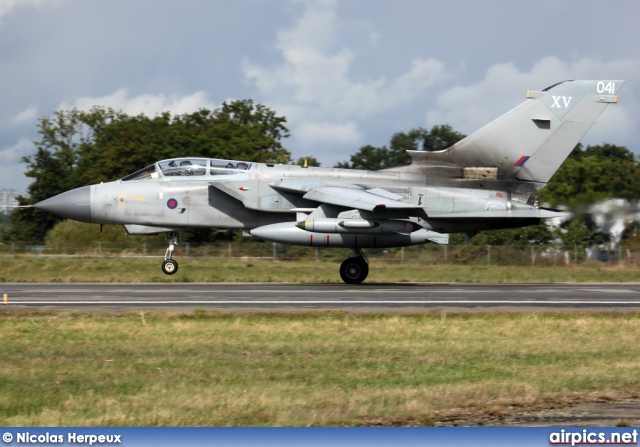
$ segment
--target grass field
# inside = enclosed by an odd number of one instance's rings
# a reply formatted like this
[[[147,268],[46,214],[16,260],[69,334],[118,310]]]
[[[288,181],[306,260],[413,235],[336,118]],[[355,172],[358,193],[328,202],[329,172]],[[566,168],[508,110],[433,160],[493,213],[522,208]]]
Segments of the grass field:
[[[19,257],[0,257],[0,282],[292,282],[315,283],[341,283],[338,272],[339,262],[304,260],[280,261],[257,259],[220,259],[192,258],[179,260],[179,271],[173,276],[164,275],[160,270],[161,258],[125,258],[117,257],[91,258]],[[439,263],[421,263],[416,261],[401,263],[378,259],[371,259],[369,276],[366,281],[370,282],[640,282],[640,270],[637,266],[614,263],[587,263],[577,266],[553,266],[543,267],[496,265],[462,265]]]
[[[640,398],[640,313],[453,313],[363,315],[342,313],[278,314],[232,314],[199,312],[188,314],[136,314],[118,315],[0,313],[0,425],[230,426],[421,425],[471,418],[487,418],[584,402]],[[0,258],[0,282],[279,282],[339,283],[338,262],[280,261],[253,259],[181,259],[177,275],[162,275],[158,258],[61,258],[16,256]],[[640,269],[615,263],[588,263],[575,267],[520,267],[409,262],[403,264],[374,259],[370,263],[369,282],[640,282]]]
[[[112,315],[0,313],[0,426],[112,425],[123,426],[220,426],[431,425],[440,421],[471,417],[494,417],[503,414],[584,402],[640,397],[640,314],[554,313],[511,313],[364,315],[334,313],[286,314],[225,314],[200,311],[189,314],[149,314]]]

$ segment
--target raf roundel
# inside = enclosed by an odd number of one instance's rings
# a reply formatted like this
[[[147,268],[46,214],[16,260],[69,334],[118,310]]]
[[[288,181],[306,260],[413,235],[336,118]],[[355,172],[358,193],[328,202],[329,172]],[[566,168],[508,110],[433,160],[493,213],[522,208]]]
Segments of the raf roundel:
[[[167,202],[167,206],[169,209],[173,209],[177,208],[178,204],[178,202],[176,199],[172,198],[170,198]]]

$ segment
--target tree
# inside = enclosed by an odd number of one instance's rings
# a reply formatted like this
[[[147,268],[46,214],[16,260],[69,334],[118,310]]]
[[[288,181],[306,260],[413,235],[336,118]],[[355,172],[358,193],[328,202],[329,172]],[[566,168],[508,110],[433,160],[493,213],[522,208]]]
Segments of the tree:
[[[283,148],[280,140],[289,136],[288,130],[285,126],[286,119],[278,116],[263,105],[254,105],[250,99],[223,104],[221,108],[213,111],[202,109],[196,112],[172,117],[168,111],[152,118],[142,115],[132,117],[126,116],[113,122],[98,134],[94,145],[82,154],[84,184],[114,180],[162,159],[187,156],[230,159],[270,163],[287,163],[291,160],[289,152]]]
[[[10,226],[10,214],[6,214],[2,212],[0,212],[0,241],[4,240],[6,238],[5,233],[9,230]]]
[[[395,165],[392,160],[395,159],[386,146],[380,147],[376,147],[371,145],[361,146],[359,151],[352,155],[349,162],[344,162],[338,163],[335,167],[339,168],[354,169],[377,170]]]
[[[540,196],[543,201],[556,205],[563,204],[573,206],[588,204],[614,197],[633,199],[640,199],[640,166],[635,162],[633,153],[624,147],[607,144],[595,146],[589,146],[583,150],[581,146],[576,147],[569,158],[562,164],[545,188],[540,191]]]
[[[305,156],[303,157],[299,157],[295,164],[298,166],[319,167],[323,165],[314,157],[312,156]]]
[[[407,150],[417,150],[436,151],[446,149],[466,136],[455,131],[448,125],[436,125],[429,131],[421,127],[413,129],[407,132],[397,132],[391,137],[389,146],[376,147],[370,145],[362,146],[359,151],[352,155],[349,162],[342,162],[335,166],[339,168],[377,170],[408,163],[409,159],[406,153]]]
[[[593,146],[588,146],[586,150],[583,153],[583,157],[597,157],[601,159],[612,159],[630,162],[634,162],[634,154],[630,150],[625,147],[605,143],[605,144]]]
[[[96,250],[100,243],[105,250],[122,250],[135,247],[140,249],[145,243],[148,249],[158,249],[166,248],[166,242],[164,237],[160,235],[144,236],[127,236],[123,228],[118,225],[106,225],[101,229],[95,225],[70,220],[66,220],[56,224],[47,234],[45,238],[45,244],[52,252],[69,253],[74,253],[80,248],[87,250]]]
[[[465,135],[452,129],[450,125],[437,125],[432,127],[431,131],[425,133],[424,137],[422,150],[429,151],[438,151],[446,149],[452,146],[459,141],[466,137]]]
[[[625,224],[625,228],[621,236],[621,242],[628,248],[636,249],[640,248],[640,223],[633,221]]]
[[[561,224],[561,228],[559,231],[559,236],[564,246],[575,246],[583,248],[604,243],[608,241],[608,236],[600,232],[595,232],[592,224],[587,220],[580,218],[573,218]]]
[[[539,222],[539,224],[521,228],[481,231],[477,233],[470,239],[469,243],[475,245],[527,245],[544,246],[549,244],[558,237],[554,230],[550,228],[546,221]]]

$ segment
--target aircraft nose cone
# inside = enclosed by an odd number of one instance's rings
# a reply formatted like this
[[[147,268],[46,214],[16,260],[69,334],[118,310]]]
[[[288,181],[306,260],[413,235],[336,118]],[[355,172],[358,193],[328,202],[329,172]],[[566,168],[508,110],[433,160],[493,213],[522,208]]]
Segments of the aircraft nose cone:
[[[34,207],[58,216],[83,222],[92,223],[91,202],[91,186],[85,186],[69,191],[65,192],[35,204]]]

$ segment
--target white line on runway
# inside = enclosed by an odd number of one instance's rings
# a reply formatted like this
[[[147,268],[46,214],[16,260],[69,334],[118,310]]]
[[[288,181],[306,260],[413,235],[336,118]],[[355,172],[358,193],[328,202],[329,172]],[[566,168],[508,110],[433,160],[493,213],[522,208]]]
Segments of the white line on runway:
[[[175,304],[185,305],[208,304],[212,305],[219,304],[258,305],[266,304],[275,305],[312,304],[321,305],[325,304],[356,305],[400,305],[404,304],[421,305],[437,304],[448,305],[458,305],[465,304],[469,305],[488,304],[517,305],[515,304],[538,305],[565,304],[590,305],[640,305],[640,301],[573,300],[90,300],[78,300],[64,301],[60,300],[34,301],[11,300],[8,304],[39,305],[53,305],[57,304],[64,305],[134,305],[160,305]]]
[[[480,294],[495,293],[495,290],[480,289],[465,289],[458,287],[443,288],[405,289],[392,288],[388,289],[366,289],[367,294],[392,294],[412,295],[465,293]],[[92,293],[106,296],[126,292],[132,295],[146,294],[146,295],[167,293],[165,289],[104,289],[96,292],[92,289],[64,288],[52,290],[48,289],[38,290],[30,290],[26,293],[33,295],[44,295],[70,293],[78,294],[83,293]],[[214,293],[219,294],[231,293],[238,294],[261,294],[296,293],[287,289],[278,289],[274,288],[264,289],[243,289],[231,288],[225,289],[217,288]],[[638,295],[639,291],[628,289],[597,289],[586,287],[579,287],[574,290],[576,292],[593,294],[598,293],[633,294]],[[547,293],[561,293],[572,290],[556,288],[528,288],[517,290],[518,294]],[[197,295],[208,292],[198,288],[187,288],[180,289],[179,294],[193,293]],[[309,292],[316,295],[335,294],[344,290],[330,289],[332,290],[310,290]]]

